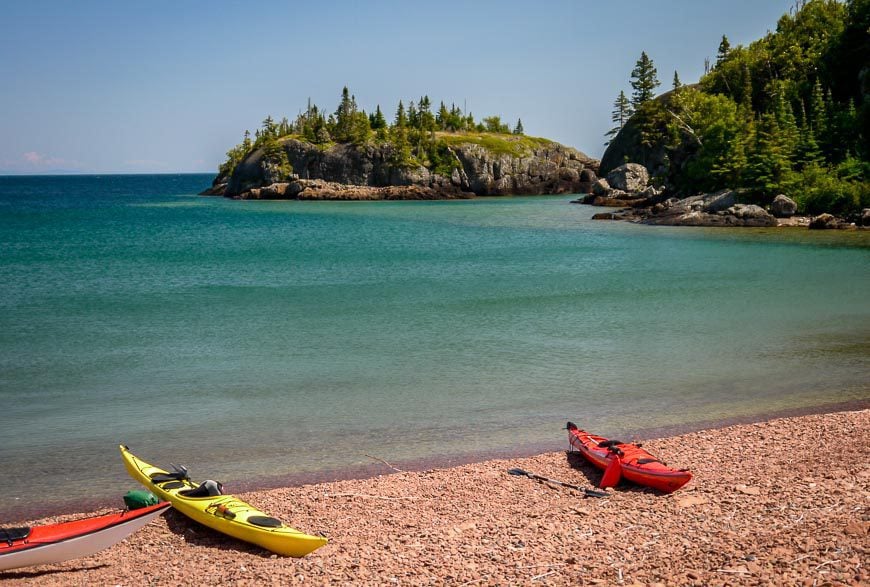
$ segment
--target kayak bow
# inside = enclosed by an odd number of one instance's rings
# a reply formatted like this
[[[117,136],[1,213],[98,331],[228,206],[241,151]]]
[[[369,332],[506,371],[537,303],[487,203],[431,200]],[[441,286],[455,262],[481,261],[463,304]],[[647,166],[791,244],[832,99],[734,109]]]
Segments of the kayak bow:
[[[0,528],[0,571],[23,567],[55,563],[92,555],[117,543],[147,524],[170,507],[169,503],[163,502],[152,506],[61,523],[30,527]]]

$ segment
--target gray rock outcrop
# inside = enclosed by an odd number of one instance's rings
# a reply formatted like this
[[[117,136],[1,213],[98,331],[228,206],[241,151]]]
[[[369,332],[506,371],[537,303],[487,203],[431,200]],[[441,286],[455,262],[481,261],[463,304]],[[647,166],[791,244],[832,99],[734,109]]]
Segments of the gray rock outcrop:
[[[782,194],[778,194],[774,199],[770,205],[770,213],[777,218],[789,218],[795,215],[797,211],[797,203],[793,200]]]
[[[598,206],[617,207],[637,207],[650,206],[661,200],[663,189],[648,185],[649,175],[646,169],[642,165],[631,163],[626,163],[611,171],[606,178],[602,178],[596,181],[591,187],[590,193],[586,196],[573,202]]]
[[[734,204],[726,208],[720,208],[723,197],[713,199],[713,207],[697,206],[697,200],[690,198],[674,202],[657,210],[653,210],[639,221],[645,224],[679,226],[736,226],[759,227],[772,227],[777,225],[776,219],[761,207],[756,205]]]
[[[472,193],[456,191],[446,192],[442,189],[416,185],[404,186],[361,186],[317,180],[295,178],[291,181],[273,184],[259,188],[252,188],[239,194],[238,199],[269,200],[281,199],[304,200],[420,200],[457,199],[474,197]]]
[[[648,205],[637,205],[612,213],[599,213],[592,217],[596,219],[626,220],[643,224],[677,226],[731,226],[768,227],[777,226],[777,220],[764,209],[756,205],[738,203],[739,192],[731,190],[724,190],[711,194],[703,194],[682,199],[670,198]],[[650,202],[648,198],[638,202]]]
[[[824,213],[812,218],[809,225],[809,229],[835,229],[840,228],[843,223],[841,220],[829,213]]]
[[[340,199],[353,192],[353,199],[398,199],[402,190],[341,190],[335,187],[314,189],[311,185],[298,192],[274,187],[292,180],[321,181],[318,185],[351,186],[358,188],[407,188],[405,199],[471,197],[477,195],[535,195],[587,192],[596,179],[597,161],[574,149],[545,140],[517,155],[496,153],[474,142],[456,144],[446,148],[454,160],[451,171],[444,175],[433,172],[422,166],[409,167],[396,165],[393,147],[389,144],[367,145],[338,144],[325,148],[300,140],[286,138],[281,140],[282,147],[293,170],[294,178],[276,177],[262,150],[255,150],[238,165],[230,178],[217,178],[208,193],[241,198],[255,197],[292,199],[304,194]]]
[[[723,211],[737,204],[737,193],[733,190],[722,190],[709,194],[703,194],[686,198],[681,201],[686,208],[692,211],[697,211],[712,214]]]
[[[632,163],[626,163],[612,170],[606,177],[606,182],[611,188],[625,192],[639,192],[645,189],[649,182],[650,177],[646,168],[640,164]]]
[[[610,185],[605,178],[601,178],[592,185],[591,194],[598,196],[606,196],[610,193],[611,189]]]
[[[599,175],[606,176],[611,171],[628,161],[641,163],[649,172],[653,176],[667,179],[671,173],[671,166],[676,163],[678,169],[680,160],[689,153],[675,152],[667,148],[666,141],[658,140],[651,147],[642,145],[640,124],[636,117],[632,116],[610,142],[602,157],[599,169]],[[668,91],[654,98],[667,108],[671,108],[670,104],[673,96],[673,91]],[[656,131],[665,136],[665,128],[660,128]],[[691,139],[685,146],[691,150]],[[698,87],[693,85],[688,85],[684,87]]]

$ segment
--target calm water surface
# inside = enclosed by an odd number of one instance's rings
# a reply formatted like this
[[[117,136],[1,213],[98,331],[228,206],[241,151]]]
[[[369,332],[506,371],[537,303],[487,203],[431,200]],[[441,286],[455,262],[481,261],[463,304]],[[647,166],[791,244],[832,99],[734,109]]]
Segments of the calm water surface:
[[[118,496],[136,485],[125,474],[116,446],[124,442],[147,461],[188,463],[195,476],[229,481],[330,469],[372,462],[368,453],[391,462],[547,443],[561,447],[567,418],[603,434],[870,397],[870,234],[795,230],[676,229],[590,221],[593,208],[569,204],[570,196],[443,202],[243,202],[195,196],[212,178],[202,175],[148,176],[0,177],[0,511],[66,500]]]

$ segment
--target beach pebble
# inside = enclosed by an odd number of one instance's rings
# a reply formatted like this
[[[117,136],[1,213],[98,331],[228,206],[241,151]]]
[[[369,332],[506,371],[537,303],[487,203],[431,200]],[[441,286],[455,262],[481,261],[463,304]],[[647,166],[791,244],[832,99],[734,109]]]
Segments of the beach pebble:
[[[735,485],[735,490],[741,493],[748,495],[753,495],[755,496],[760,495],[761,491],[758,487],[754,487],[741,484]]]
[[[644,439],[644,447],[671,465],[690,468],[696,477],[690,485],[669,496],[622,482],[604,499],[585,499],[578,492],[506,473],[516,467],[553,479],[590,488],[600,481],[601,471],[559,452],[437,469],[384,474],[378,477],[243,493],[239,497],[305,532],[326,534],[331,542],[302,559],[283,558],[192,523],[173,510],[113,547],[85,559],[0,573],[2,586],[131,585],[207,584],[212,585],[635,585],[810,585],[867,584],[868,544],[867,496],[870,486],[870,409],[781,419],[701,431],[670,438]],[[842,438],[851,439],[848,464],[838,464],[838,472],[829,471],[830,455],[842,450]],[[40,523],[83,517],[79,514],[32,521]],[[763,436],[763,445],[746,441]],[[813,450],[806,450],[808,438],[813,440]]]

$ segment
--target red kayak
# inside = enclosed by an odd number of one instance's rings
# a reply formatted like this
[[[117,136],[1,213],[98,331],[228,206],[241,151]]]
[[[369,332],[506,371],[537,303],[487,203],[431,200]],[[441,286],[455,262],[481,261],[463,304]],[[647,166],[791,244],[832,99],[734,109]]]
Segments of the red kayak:
[[[54,563],[91,555],[119,542],[168,509],[172,505],[166,501],[154,505],[132,510],[62,523],[31,527],[0,528],[0,571],[29,566]]]
[[[595,466],[605,471],[599,486],[603,488],[615,486],[622,477],[637,484],[644,485],[668,493],[674,492],[693,478],[691,472],[685,469],[674,469],[669,467],[635,443],[625,443],[590,434],[578,428],[575,424],[568,422],[567,426],[570,445]]]

